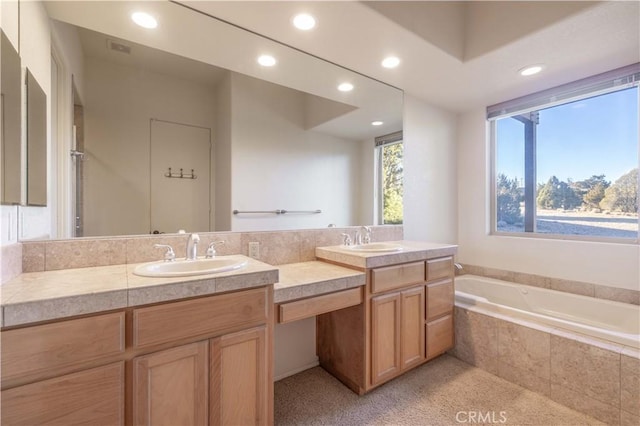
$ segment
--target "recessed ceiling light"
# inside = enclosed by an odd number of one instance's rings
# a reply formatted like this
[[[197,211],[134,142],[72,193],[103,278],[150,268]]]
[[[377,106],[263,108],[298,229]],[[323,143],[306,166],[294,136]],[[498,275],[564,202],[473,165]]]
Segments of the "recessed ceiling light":
[[[301,30],[309,30],[315,27],[316,22],[313,16],[305,13],[296,15],[293,19],[293,23],[295,27]]]
[[[388,68],[394,68],[398,66],[400,62],[400,59],[396,57],[392,56],[384,59],[381,63],[383,67]]]
[[[519,70],[519,74],[523,76],[530,76],[538,73],[543,70],[543,66],[541,65],[532,65],[534,66],[529,66],[521,69]]]
[[[131,15],[132,20],[138,25],[144,28],[151,29],[156,28],[158,24],[156,19],[148,13],[142,12],[136,12]]]
[[[375,126],[379,126],[383,124],[383,122],[381,121],[375,121],[371,122],[371,125]]]
[[[344,82],[346,83],[342,83],[338,86],[338,90],[343,92],[347,92],[352,91],[354,87],[351,83],[348,83]]]
[[[260,65],[268,67],[273,66],[276,64],[276,59],[273,57],[269,55],[263,55],[258,58],[258,62]]]

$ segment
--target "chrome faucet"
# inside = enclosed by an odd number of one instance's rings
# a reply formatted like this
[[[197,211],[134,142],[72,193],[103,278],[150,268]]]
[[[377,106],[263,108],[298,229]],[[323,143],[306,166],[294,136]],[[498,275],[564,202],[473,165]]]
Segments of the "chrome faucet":
[[[347,246],[351,246],[352,244],[352,240],[350,235],[346,233],[341,233],[341,234],[343,237],[343,245]]]
[[[355,244],[357,245],[368,244],[371,242],[371,228],[367,226],[361,226],[361,228],[356,232],[355,239]]]
[[[169,262],[174,261],[176,257],[175,253],[173,249],[170,245],[158,244],[154,244],[155,249],[156,248],[162,248],[166,249],[166,251],[164,255],[164,261]]]
[[[215,248],[216,245],[221,244],[219,245],[225,244],[225,241],[215,241],[210,243],[207,249],[205,258],[210,259],[208,258],[213,258],[217,255]]]
[[[200,239],[199,235],[195,233],[191,233],[189,237],[187,242],[186,251],[186,257],[185,255],[186,260],[196,260],[197,258],[197,244],[199,243]]]

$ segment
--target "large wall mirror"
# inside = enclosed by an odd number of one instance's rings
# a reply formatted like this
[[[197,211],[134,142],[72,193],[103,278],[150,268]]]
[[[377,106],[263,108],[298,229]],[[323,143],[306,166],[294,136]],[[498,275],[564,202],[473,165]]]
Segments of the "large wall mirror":
[[[127,235],[154,232],[275,230],[373,224],[376,210],[374,203],[375,171],[374,138],[401,130],[403,91],[236,27],[173,2],[88,2],[46,2],[56,39],[77,41],[64,43],[64,56],[77,58],[71,69],[77,94],[74,124],[82,133],[73,144],[74,154],[76,198],[83,200],[68,212],[78,219],[83,236]],[[141,9],[155,16],[159,24],[155,30],[140,28],[131,21],[130,13]],[[274,67],[262,67],[255,61],[260,54],[270,54],[278,60]],[[338,84],[346,82],[355,86],[351,92],[338,91]],[[383,121],[383,126],[371,126],[372,121]],[[275,214],[279,209],[295,213]]]
[[[47,206],[47,98],[44,91],[31,72],[27,68],[26,72],[27,112],[26,134],[27,138],[26,150],[27,154],[27,205],[32,206]]]
[[[0,125],[2,169],[0,203],[8,205],[16,205],[21,203],[21,140],[22,130],[21,109],[22,105],[21,96],[22,91],[21,66],[19,54],[3,31],[1,31],[1,42],[0,61],[1,65],[0,76]]]

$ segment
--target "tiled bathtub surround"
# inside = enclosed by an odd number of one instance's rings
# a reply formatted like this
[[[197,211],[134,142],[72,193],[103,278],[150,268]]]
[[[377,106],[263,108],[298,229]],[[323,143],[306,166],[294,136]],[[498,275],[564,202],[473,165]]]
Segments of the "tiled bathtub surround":
[[[593,297],[626,303],[640,305],[640,291],[636,290],[624,289],[589,283],[548,277],[537,275],[504,270],[472,265],[464,264],[461,273],[477,275],[522,284]]]
[[[178,257],[184,257],[188,235],[170,234],[172,235],[118,237],[110,238],[82,238],[78,239],[28,242],[22,243],[22,272],[37,272],[76,268],[147,262],[162,259],[163,251],[152,246],[156,244],[168,244],[173,247]],[[353,235],[360,227],[303,230],[255,232],[206,232],[198,233],[201,239],[198,250],[202,256],[210,242],[222,240],[226,243],[215,248],[219,255],[239,254],[248,255],[248,242],[260,242],[260,256],[256,259],[272,265],[277,265],[309,261],[315,260],[315,247],[341,244],[342,240],[341,234],[345,232]],[[373,226],[371,236],[373,242],[403,240],[403,226],[387,226]]]
[[[544,395],[562,404],[609,424],[635,425],[640,424],[640,353],[634,349],[530,323],[507,318],[500,315],[490,316],[456,306],[455,311],[456,345],[452,353],[460,359],[526,388]]]

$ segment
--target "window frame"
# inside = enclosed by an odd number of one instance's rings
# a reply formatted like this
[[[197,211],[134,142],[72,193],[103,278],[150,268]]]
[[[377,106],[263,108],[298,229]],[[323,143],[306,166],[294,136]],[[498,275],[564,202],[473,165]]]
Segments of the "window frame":
[[[487,108],[487,136],[489,140],[490,159],[489,164],[489,191],[490,201],[489,205],[488,230],[490,236],[552,239],[588,242],[614,243],[636,245],[640,244],[640,207],[637,220],[638,226],[638,231],[635,238],[608,237],[598,236],[545,233],[541,233],[536,230],[537,205],[534,201],[534,210],[533,217],[534,227],[533,231],[513,232],[499,231],[497,227],[497,121],[502,118],[512,117],[607,94],[634,87],[638,90],[637,103],[640,112],[640,63],[639,63],[565,85],[492,106]],[[629,74],[631,70],[631,77],[625,81],[615,79],[616,74]],[[640,168],[640,137],[637,144],[637,167]],[[537,182],[534,182],[534,200],[537,196]],[[584,89],[591,84],[600,87],[589,90]],[[554,92],[562,93],[564,88],[564,94],[555,99]],[[534,176],[537,175],[537,162],[534,162]],[[612,84],[602,83],[602,80],[611,80]],[[640,200],[640,181],[638,187],[638,196]],[[637,124],[640,135],[640,117]],[[518,105],[526,105],[526,108],[518,108]],[[537,153],[537,147],[535,147],[534,157]],[[597,84],[593,84],[594,79]]]
[[[383,165],[383,151],[385,146],[389,145],[402,144],[404,143],[402,130],[393,133],[381,136],[375,138],[374,151],[375,149],[375,176],[376,188],[374,197],[375,207],[375,212],[376,216],[375,221],[378,225],[392,225],[384,223],[384,210]],[[404,211],[403,214],[403,219],[402,223],[404,223]],[[404,177],[403,179],[403,186],[404,184]]]

